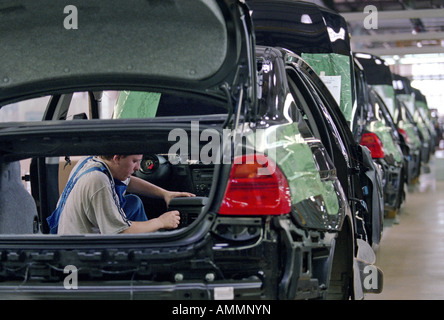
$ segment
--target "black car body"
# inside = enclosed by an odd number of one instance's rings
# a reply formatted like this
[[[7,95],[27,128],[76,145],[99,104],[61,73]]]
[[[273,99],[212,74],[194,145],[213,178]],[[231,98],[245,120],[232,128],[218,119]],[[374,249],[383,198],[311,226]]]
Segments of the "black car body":
[[[277,1],[257,0],[246,1],[252,12],[253,22],[255,26],[256,42],[263,45],[283,47],[301,56],[317,73],[328,87],[337,102],[345,120],[337,125],[349,131],[353,125],[354,101],[356,97],[354,86],[353,59],[351,52],[346,20],[336,12],[309,2],[286,0]],[[357,160],[361,165],[358,180],[350,190],[349,199],[360,199],[364,201],[355,210],[359,220],[365,221],[365,226],[357,229],[361,237],[371,243],[379,243],[382,234],[383,210],[384,203],[382,191],[383,187],[380,178],[380,169],[374,164],[368,151],[359,146],[360,139],[349,139],[348,135],[342,140],[348,145],[350,150],[360,150],[351,152],[348,157]]]
[[[384,207],[388,216],[393,217],[401,206],[405,198],[404,187],[407,180],[407,173],[405,169],[410,163],[417,164],[410,158],[403,153],[399,133],[391,115],[383,101],[375,91],[370,89],[369,93],[370,99],[369,103],[372,116],[367,119],[367,126],[361,140],[361,144],[368,146],[374,156],[373,158],[382,166],[384,191]],[[378,139],[381,141],[383,154],[377,152],[374,143],[378,143]],[[406,151],[410,154],[410,149]]]
[[[401,134],[398,127],[392,124],[396,106],[396,99],[395,90],[393,86],[393,76],[387,63],[380,57],[365,53],[355,53],[356,59],[364,71],[365,77],[370,88],[374,93],[376,99],[380,101],[386,113],[387,125],[391,128],[392,142],[388,142],[389,147],[389,151],[394,157],[399,159],[399,153],[403,159],[403,164],[400,169],[392,167],[390,176],[386,176],[388,183],[392,185],[392,190],[397,189],[398,197],[393,194],[387,198],[392,199],[385,202],[392,203],[387,206],[386,214],[390,217],[396,217],[396,214],[402,203],[405,197],[404,185],[409,184],[416,183],[421,164],[418,158],[423,153],[414,145],[409,145],[405,138],[405,135]],[[395,178],[394,172],[398,172],[402,175]]]
[[[3,82],[0,86],[0,111],[5,118],[11,110],[19,109],[24,101],[34,102],[43,109],[42,118],[3,122],[0,127],[2,183],[10,186],[0,200],[1,225],[0,246],[0,294],[33,298],[134,298],[157,299],[261,299],[362,298],[364,291],[381,292],[383,274],[373,265],[375,256],[367,243],[356,237],[356,217],[352,215],[347,197],[357,178],[348,173],[359,171],[335,133],[332,118],[341,119],[329,103],[331,96],[317,96],[322,82],[299,57],[284,50],[254,46],[254,35],[247,7],[240,1],[134,1],[131,6],[122,1],[109,1],[105,7],[95,7],[89,1],[78,2],[79,29],[65,31],[57,13],[64,5],[59,1],[22,1],[20,7],[2,4],[10,14],[0,22],[2,42],[10,44],[0,50],[7,62],[0,67]],[[182,225],[177,230],[134,235],[48,235],[46,222],[64,185],[63,178],[78,156],[111,153],[121,154],[145,153],[138,176],[168,188],[197,193],[198,197],[172,199],[168,208],[180,210]],[[143,198],[151,218],[167,209],[153,199]],[[66,267],[77,272],[79,285],[75,288],[66,286]],[[26,159],[30,160],[29,173],[20,174],[19,163]],[[113,100],[111,115],[103,109],[106,99]],[[29,183],[32,198],[20,182],[20,175]],[[372,286],[364,286],[365,276],[372,276]],[[329,144],[325,146],[319,137],[328,137]],[[140,41],[141,31],[147,41]]]
[[[434,126],[432,123],[430,113],[425,96],[417,89],[411,86],[410,80],[406,77],[397,74],[393,74],[393,85],[395,89],[395,93],[398,100],[402,101],[409,110],[415,121],[419,130],[420,130],[423,140],[422,161],[425,167],[434,153],[437,137]]]
[[[422,117],[425,124],[430,135],[431,146],[430,151],[430,155],[433,155],[435,152],[435,148],[438,139],[437,134],[432,118],[432,113],[428,105],[427,100],[424,94],[417,88],[411,87],[415,98],[415,105],[419,113]]]
[[[418,161],[419,157],[419,150],[407,147],[403,136],[399,134],[398,129],[389,110],[381,97],[372,86],[367,83],[365,70],[360,63],[361,59],[357,58],[355,61],[356,87],[358,99],[357,109],[354,115],[354,120],[356,133],[355,136],[366,146],[371,150],[373,159],[382,167],[384,192],[384,206],[386,215],[391,218],[395,217],[405,197],[404,190],[404,186],[407,181],[409,176],[413,175],[415,168],[419,165]],[[362,57],[362,54],[357,54],[358,57]]]
[[[408,175],[407,180],[408,184],[413,185],[418,182],[419,177],[421,173],[421,164],[422,158],[421,154],[423,137],[421,132],[418,127],[412,115],[407,107],[404,102],[397,98],[396,97],[395,111],[394,109],[393,119],[398,129],[399,133],[403,136],[406,143],[409,149],[415,151],[409,153],[413,157],[413,161],[409,161],[409,165],[411,166],[408,171]]]

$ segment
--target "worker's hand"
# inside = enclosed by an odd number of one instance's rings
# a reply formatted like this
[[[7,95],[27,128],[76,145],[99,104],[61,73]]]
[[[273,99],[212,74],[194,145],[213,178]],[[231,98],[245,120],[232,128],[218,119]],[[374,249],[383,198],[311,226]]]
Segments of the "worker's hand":
[[[172,198],[181,197],[194,197],[197,195],[187,192],[181,192],[167,191],[164,196],[164,200],[165,200],[167,206],[168,206],[170,201]]]
[[[174,229],[178,227],[180,222],[180,215],[179,211],[175,210],[166,212],[157,218],[159,219],[159,220],[163,226],[162,228],[165,229]]]

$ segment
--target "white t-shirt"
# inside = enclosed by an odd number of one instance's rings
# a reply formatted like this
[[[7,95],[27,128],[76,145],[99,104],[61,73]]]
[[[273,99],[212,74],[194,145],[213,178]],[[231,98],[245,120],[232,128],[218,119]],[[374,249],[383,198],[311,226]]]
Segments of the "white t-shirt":
[[[96,170],[85,174],[76,182],[67,199],[63,211],[61,212],[58,229],[58,234],[62,234],[66,235],[96,233],[107,234],[116,234],[122,232],[132,224],[126,217],[115,198],[116,195],[111,180],[104,172]],[[94,166],[101,167],[106,164],[98,158],[94,157],[93,159],[87,161],[83,167],[79,171],[77,176]],[[77,167],[83,160],[82,158],[72,170],[71,175],[77,168]]]

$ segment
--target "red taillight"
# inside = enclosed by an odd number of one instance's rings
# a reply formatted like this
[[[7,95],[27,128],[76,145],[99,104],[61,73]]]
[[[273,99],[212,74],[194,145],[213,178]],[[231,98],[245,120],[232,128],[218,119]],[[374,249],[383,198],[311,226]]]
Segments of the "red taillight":
[[[384,153],[382,141],[379,138],[375,133],[364,133],[361,139],[361,145],[368,147],[371,152],[372,158],[384,158]]]
[[[289,213],[291,208],[290,190],[288,185],[287,180],[276,164],[269,159],[264,155],[247,155],[236,158],[232,167],[228,184],[219,213],[226,215],[277,215]]]
[[[408,143],[406,144],[410,143],[408,135],[404,129],[399,128],[398,131],[404,138],[406,143]]]

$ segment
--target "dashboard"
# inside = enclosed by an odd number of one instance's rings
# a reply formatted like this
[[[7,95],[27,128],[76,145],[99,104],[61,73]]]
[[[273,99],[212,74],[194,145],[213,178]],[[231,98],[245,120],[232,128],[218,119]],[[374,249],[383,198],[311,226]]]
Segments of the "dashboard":
[[[197,196],[207,197],[209,194],[213,177],[214,165],[203,164],[196,161],[173,161],[174,163],[179,162],[178,164],[172,164],[168,159],[175,159],[176,155],[169,156],[168,154],[145,154],[141,162],[140,169],[134,174],[138,177],[169,190],[193,192]]]

